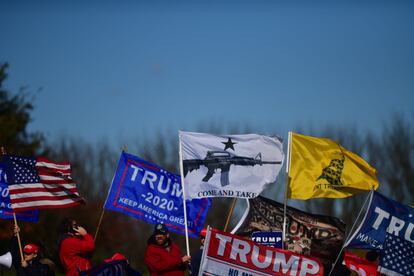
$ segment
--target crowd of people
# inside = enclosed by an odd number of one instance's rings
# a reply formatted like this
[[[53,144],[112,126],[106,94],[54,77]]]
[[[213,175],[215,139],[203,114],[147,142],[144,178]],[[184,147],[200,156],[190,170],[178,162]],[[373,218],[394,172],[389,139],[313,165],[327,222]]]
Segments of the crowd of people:
[[[86,270],[92,267],[91,260],[92,254],[95,249],[95,245],[93,237],[81,226],[73,219],[68,218],[63,221],[60,228],[58,247],[59,255],[59,259],[66,275],[79,275],[79,272]],[[50,276],[55,275],[55,265],[50,259],[45,258],[40,244],[30,243],[24,245],[22,252],[20,250],[17,236],[20,234],[20,228],[14,224],[13,235],[11,242],[10,250],[12,257],[12,263],[16,271],[16,276]]]
[[[144,261],[151,276],[183,276],[187,273],[190,275],[198,275],[201,261],[206,233],[206,228],[200,232],[200,249],[191,256],[183,254],[179,246],[171,239],[169,229],[163,224],[157,224],[147,242],[147,246],[144,256]],[[69,218],[64,220],[61,224],[58,243],[58,248],[59,260],[67,276],[74,276],[83,275],[82,272],[87,271],[92,268],[91,258],[95,248],[95,243],[93,237],[74,219]],[[31,243],[26,243],[22,249],[21,256],[17,237],[20,232],[20,228],[16,225],[14,225],[11,241],[10,251],[12,255],[12,263],[15,269],[17,276],[55,276],[55,265],[52,260],[45,257],[41,244]],[[333,270],[335,275],[350,275],[351,271],[344,266],[341,260]],[[105,260],[105,263],[127,259],[121,254],[117,253],[110,258]],[[367,259],[374,262],[378,260],[378,254],[374,251],[367,253]],[[127,275],[141,275],[139,273]],[[327,266],[326,273],[330,270]]]
[[[187,271],[193,275],[198,275],[206,229],[201,232],[200,240],[201,244],[200,250],[194,254],[193,260],[190,256],[183,254],[179,246],[171,239],[169,229],[163,224],[157,224],[147,242],[147,247],[144,256],[144,261],[151,276],[184,276]],[[70,217],[61,222],[59,233],[58,244],[58,249],[59,261],[67,276],[77,276],[92,268],[91,258],[95,248],[94,238],[75,220]],[[21,254],[17,237],[20,232],[20,228],[16,225],[13,226],[13,235],[11,239],[10,251],[12,256],[12,263],[15,269],[17,276],[55,276],[55,265],[52,260],[45,257],[41,244],[31,243],[24,244]],[[111,258],[104,261],[106,262],[115,261],[121,259],[127,259],[122,255],[117,253]]]
[[[43,256],[40,245],[33,243],[29,243],[24,246],[22,252],[23,256],[22,258],[19,252],[20,250],[17,236],[20,232],[20,228],[16,225],[14,225],[13,232],[13,236],[11,240],[11,246],[10,250],[12,257],[12,263],[16,271],[16,275],[21,276],[29,275],[50,276],[54,275],[54,268],[51,261],[47,261]]]

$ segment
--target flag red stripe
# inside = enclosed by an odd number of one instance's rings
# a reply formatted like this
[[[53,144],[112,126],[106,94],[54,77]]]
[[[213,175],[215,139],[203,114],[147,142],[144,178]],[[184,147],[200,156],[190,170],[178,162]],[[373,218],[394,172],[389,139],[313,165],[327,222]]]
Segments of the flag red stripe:
[[[65,180],[61,179],[63,180],[49,180],[41,179],[41,183],[46,184],[74,184],[72,179]]]
[[[43,162],[53,164],[55,164],[59,166],[70,166],[70,162],[67,161],[59,162],[52,161],[46,158],[42,157],[39,157],[35,159],[37,160],[35,161],[39,162]]]
[[[15,177],[20,180],[14,184],[9,185],[9,189],[11,197],[10,201],[14,211],[21,211],[38,209],[59,208],[63,208],[78,205],[85,200],[79,196],[76,186],[71,177],[71,167],[69,162],[54,162],[42,157],[37,157],[35,166],[31,168],[37,175],[41,179],[36,181],[31,174],[29,170],[20,171],[20,167],[24,168],[28,163],[33,164],[23,157],[14,157],[13,162],[17,162],[15,172]],[[26,179],[27,183],[21,183],[25,181]]]
[[[51,176],[62,177],[70,175],[70,170],[61,171],[51,170],[39,170],[38,173],[40,175]]]
[[[44,173],[51,172],[63,174],[70,174],[72,170],[70,168],[64,169],[55,169],[51,168],[39,167],[36,166],[36,169],[38,173]]]
[[[79,196],[75,194],[69,194],[71,195],[55,196],[52,195],[48,196],[42,196],[28,197],[11,199],[11,203],[14,204],[20,203],[23,202],[37,201],[46,200],[59,201],[65,199],[74,199],[79,198]]]
[[[26,188],[57,188],[61,187],[67,189],[76,188],[76,184],[74,183],[66,183],[62,184],[56,183],[49,184],[43,183],[24,183],[22,184],[13,184],[9,185],[9,190],[16,190]]]
[[[65,208],[75,206],[84,203],[84,200],[81,198],[77,199],[72,202],[64,204],[58,205],[42,205],[36,206],[20,207],[22,208],[16,207],[12,209],[16,212],[19,211],[26,211],[38,209],[48,209],[61,208]]]
[[[39,175],[40,179],[43,180],[51,181],[56,180],[54,181],[65,180],[72,180],[72,178],[68,175],[64,177],[60,176],[61,177],[55,176],[43,175]]]
[[[23,193],[36,192],[51,192],[49,193],[66,191],[76,193],[78,192],[76,187],[72,188],[59,187],[51,188],[44,188],[38,187],[36,188],[25,188],[9,189],[9,193],[14,195]]]

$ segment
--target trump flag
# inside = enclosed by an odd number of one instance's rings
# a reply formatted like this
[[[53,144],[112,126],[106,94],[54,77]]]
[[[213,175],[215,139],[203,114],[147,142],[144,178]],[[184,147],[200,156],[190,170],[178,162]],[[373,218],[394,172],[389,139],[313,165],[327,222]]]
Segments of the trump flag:
[[[13,219],[13,212],[14,212],[11,207],[9,192],[8,186],[6,178],[7,178],[6,174],[3,168],[0,165],[0,219]],[[17,219],[32,222],[36,222],[38,221],[39,211],[37,210],[33,210],[29,211],[15,212],[16,216]]]
[[[384,274],[389,275],[414,275],[414,209],[411,207],[390,199],[377,192],[372,192],[368,209],[361,224],[345,245],[351,247],[371,249],[375,249],[380,251],[380,258],[379,271]]]
[[[348,252],[345,252],[344,257],[343,264],[345,265],[351,270],[356,271],[357,275],[370,276],[379,276],[380,274],[377,270],[378,266],[376,263],[367,261],[367,260],[352,254]]]
[[[148,223],[152,224],[163,223],[171,230],[183,234],[185,233],[183,198],[180,176],[176,174],[169,172],[154,164],[133,155],[123,152],[121,155],[104,208],[122,213],[143,220]],[[187,220],[189,235],[197,238],[202,228],[211,203],[210,199],[186,200]]]
[[[216,276],[220,275],[258,275],[263,276],[284,275],[288,276],[295,275],[306,276],[315,275],[322,276],[324,269],[323,264],[316,258],[309,256],[300,255],[290,251],[264,246],[231,234],[213,229],[207,232],[199,274],[200,275]]]

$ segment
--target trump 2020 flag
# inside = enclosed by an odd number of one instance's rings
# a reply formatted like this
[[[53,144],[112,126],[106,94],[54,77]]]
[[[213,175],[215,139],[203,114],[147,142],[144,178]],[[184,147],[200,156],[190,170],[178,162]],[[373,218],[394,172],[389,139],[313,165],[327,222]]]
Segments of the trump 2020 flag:
[[[260,135],[256,134],[234,135],[215,135],[204,133],[185,132],[179,131],[185,190],[184,188],[186,198],[221,197],[255,198],[262,192],[266,184],[275,182],[278,174],[282,166],[284,158],[283,147],[281,138]]]
[[[289,172],[288,198],[297,199],[306,199],[323,197],[332,198],[342,198],[350,196],[358,192],[368,191],[372,189],[377,189],[379,184],[376,175],[376,170],[372,167],[366,161],[356,154],[346,149],[336,142],[326,138],[319,138],[292,133],[290,142],[291,148]]]
[[[384,274],[389,275],[414,275],[414,209],[409,206],[390,199],[376,192],[373,192],[370,199],[369,207],[361,224],[346,244],[346,246],[351,247],[371,249],[375,249],[380,251],[380,258],[379,271]]]
[[[14,212],[11,207],[9,192],[7,181],[7,177],[4,168],[3,169],[0,164],[0,219],[14,219],[13,213],[15,213],[17,220],[20,220],[32,222],[37,222],[38,220],[39,210],[34,210],[18,212]]]
[[[7,181],[9,188],[11,206],[14,211],[20,211],[51,208],[64,208],[77,205],[84,203],[84,199],[80,197],[76,186],[71,177],[71,167],[69,162],[65,162],[59,163],[51,161],[41,157],[36,158],[32,157],[28,157],[5,155],[2,159],[2,163],[6,169]]]
[[[183,200],[183,193],[181,185],[181,179],[179,175],[169,172],[154,164],[133,155],[123,152],[121,155],[104,208],[122,213],[143,220],[148,223],[152,224],[163,223],[172,231],[184,234],[185,232]],[[210,199],[186,200],[187,219],[187,223],[189,235],[197,238],[202,228],[211,203]]]

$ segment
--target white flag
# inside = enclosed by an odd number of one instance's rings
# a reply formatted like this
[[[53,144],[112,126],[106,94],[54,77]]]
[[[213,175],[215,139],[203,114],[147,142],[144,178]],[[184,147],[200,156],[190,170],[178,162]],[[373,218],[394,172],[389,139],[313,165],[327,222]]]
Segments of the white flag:
[[[183,165],[184,184],[185,198],[224,197],[253,198],[260,194],[266,184],[275,182],[278,174],[283,164],[284,158],[283,147],[281,138],[275,137],[264,136],[256,134],[234,135],[215,135],[203,133],[185,132],[180,131],[179,134],[181,146],[181,153]]]

